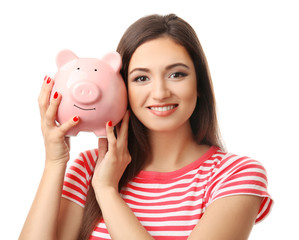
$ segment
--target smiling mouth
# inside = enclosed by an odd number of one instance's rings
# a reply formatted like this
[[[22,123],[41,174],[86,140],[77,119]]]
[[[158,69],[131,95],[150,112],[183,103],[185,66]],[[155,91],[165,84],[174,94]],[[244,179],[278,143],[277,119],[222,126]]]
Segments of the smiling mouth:
[[[72,105],[82,110],[88,111],[95,110],[97,109],[95,108],[82,108],[78,106],[76,104]]]
[[[179,105],[177,104],[172,104],[174,105],[159,106],[150,106],[148,107],[150,110],[162,112],[169,111],[177,107]]]

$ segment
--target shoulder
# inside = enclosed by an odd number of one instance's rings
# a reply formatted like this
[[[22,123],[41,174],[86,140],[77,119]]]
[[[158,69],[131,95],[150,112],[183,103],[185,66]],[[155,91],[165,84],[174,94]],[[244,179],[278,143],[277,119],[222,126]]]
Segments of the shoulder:
[[[75,160],[76,162],[76,160],[80,160],[82,162],[90,164],[95,165],[96,159],[97,161],[98,153],[98,149],[90,149],[92,150],[88,150],[81,152]]]
[[[66,172],[63,185],[63,189],[62,196],[78,204],[83,207],[84,207],[88,189],[90,184],[91,178],[93,174],[98,154],[97,149],[89,150],[80,153],[77,158],[76,158],[70,163]]]
[[[267,176],[266,171],[264,167],[261,162],[250,157],[237,155],[232,153],[226,152],[216,147],[214,147],[208,157],[202,162],[198,163],[199,171],[202,167],[205,171],[210,173],[210,180],[217,178],[224,178],[237,173],[243,171],[243,173],[247,172],[250,177],[251,173],[261,174],[267,181]]]
[[[257,160],[247,156],[242,156],[231,153],[223,152],[225,151],[218,150],[212,157],[214,160],[215,167],[214,172],[214,177],[224,177],[230,175],[236,174],[242,172],[244,176],[248,176],[257,175],[264,177],[267,181],[267,177],[266,170],[260,161]]]
[[[91,175],[93,172],[96,162],[98,155],[98,151],[97,149],[93,149],[91,150],[87,150],[83,152],[82,152],[71,162],[69,167],[70,169],[74,168],[82,171],[87,172],[88,175]]]
[[[267,172],[261,162],[246,156],[240,156],[235,154],[223,152],[219,150],[215,155],[215,166],[207,184],[206,197],[207,205],[211,205],[215,200],[230,196],[241,195],[249,195],[263,198],[263,202],[259,214],[257,221],[259,221],[265,217],[269,212],[273,202],[267,188],[268,184]]]
[[[224,151],[219,150],[213,155],[214,159],[214,166],[213,173],[210,180],[213,182],[217,181],[218,185],[230,182],[231,186],[234,185],[248,184],[250,183],[254,184],[263,185],[266,189],[268,180],[267,178],[267,174],[266,170],[260,161],[247,156],[242,156],[231,153],[224,152]]]

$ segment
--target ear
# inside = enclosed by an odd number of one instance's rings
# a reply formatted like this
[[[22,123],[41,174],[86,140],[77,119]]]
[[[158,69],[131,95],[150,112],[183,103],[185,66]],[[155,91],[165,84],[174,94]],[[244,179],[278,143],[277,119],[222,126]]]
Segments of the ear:
[[[65,49],[67,50],[63,50],[59,52],[56,58],[56,63],[58,68],[60,68],[67,63],[75,59],[79,59],[78,58],[72,51]]]
[[[112,69],[116,72],[119,72],[122,65],[122,61],[121,57],[118,52],[111,52],[107,54],[101,59],[105,62],[109,65],[110,65]]]

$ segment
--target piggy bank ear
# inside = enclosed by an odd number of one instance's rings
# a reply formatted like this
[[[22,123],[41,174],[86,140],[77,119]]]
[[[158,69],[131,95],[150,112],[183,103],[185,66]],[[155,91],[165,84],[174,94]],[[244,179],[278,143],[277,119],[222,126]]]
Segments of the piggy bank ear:
[[[111,52],[107,54],[101,59],[105,62],[112,67],[112,68],[115,72],[119,72],[122,65],[122,61],[121,57],[118,52]]]
[[[56,58],[56,63],[58,68],[62,67],[62,66],[71,61],[75,59],[79,59],[78,58],[72,51],[68,50],[63,50],[59,52]]]

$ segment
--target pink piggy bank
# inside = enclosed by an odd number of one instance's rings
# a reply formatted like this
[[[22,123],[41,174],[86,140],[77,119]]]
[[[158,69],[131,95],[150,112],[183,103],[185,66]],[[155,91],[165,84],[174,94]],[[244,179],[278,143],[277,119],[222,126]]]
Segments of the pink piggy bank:
[[[76,136],[81,131],[87,131],[92,132],[99,137],[106,137],[106,122],[111,121],[115,125],[121,120],[125,113],[127,108],[127,94],[124,82],[119,72],[122,64],[120,55],[116,52],[107,53],[102,59],[88,58],[78,58],[71,50],[62,50],[57,56],[56,60],[58,71],[54,77],[55,83],[52,92],[52,96],[57,91],[63,96],[57,112],[57,121],[62,124],[75,116],[79,116],[80,122],[66,134],[69,136]]]

